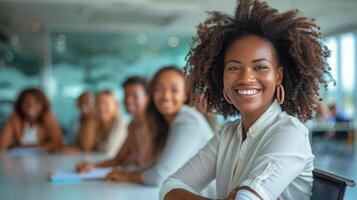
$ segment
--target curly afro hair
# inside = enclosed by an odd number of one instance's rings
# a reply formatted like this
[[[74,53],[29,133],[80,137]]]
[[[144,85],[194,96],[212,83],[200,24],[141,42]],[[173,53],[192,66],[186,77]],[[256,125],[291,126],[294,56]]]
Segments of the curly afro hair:
[[[317,102],[322,99],[319,96],[319,89],[321,85],[327,88],[328,81],[333,80],[328,68],[327,59],[329,52],[327,47],[322,44],[322,36],[317,25],[314,20],[301,16],[298,10],[291,10],[286,12],[280,13],[275,9],[268,6],[266,2],[255,0],[240,0],[233,17],[217,11],[209,12],[209,18],[197,26],[197,35],[193,40],[187,58],[188,62],[185,68],[185,72],[187,76],[191,101],[197,100],[202,93],[207,101],[207,112],[217,113],[226,116],[238,115],[240,111],[224,100],[223,92],[224,55],[228,47],[236,40],[248,35],[255,35],[270,41],[276,54],[279,66],[283,66],[283,79],[282,84],[285,90],[285,101],[281,106],[284,111],[299,118],[300,120],[305,121],[312,118],[313,113],[317,108]]]

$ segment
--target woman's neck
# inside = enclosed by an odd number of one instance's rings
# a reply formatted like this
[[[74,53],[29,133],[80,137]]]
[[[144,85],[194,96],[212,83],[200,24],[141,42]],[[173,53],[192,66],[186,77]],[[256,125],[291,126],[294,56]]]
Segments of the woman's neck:
[[[243,127],[243,139],[245,139],[247,137],[248,131],[250,128],[263,113],[269,108],[272,103],[272,102],[265,105],[261,108],[253,112],[249,113],[241,113],[241,119]]]
[[[165,121],[170,125],[174,120],[177,115],[177,113],[169,115],[165,115],[164,117]]]
[[[117,117],[116,115],[115,117],[114,117],[109,120],[100,122],[100,126],[104,129],[106,129],[111,128],[115,121]]]
[[[165,121],[169,124],[171,124],[172,120],[173,122],[174,117],[172,116],[164,116]]]
[[[142,113],[133,114],[132,117],[133,115],[133,120],[137,120],[143,117],[144,116],[144,112],[140,112]]]
[[[253,117],[243,116],[243,114],[241,118],[242,120],[242,128],[243,140],[245,140],[247,136],[249,128],[252,126],[257,119],[257,117]]]
[[[38,118],[33,118],[28,117],[24,118],[24,121],[30,125],[31,127],[32,125],[33,127],[34,123],[35,125],[38,120]]]

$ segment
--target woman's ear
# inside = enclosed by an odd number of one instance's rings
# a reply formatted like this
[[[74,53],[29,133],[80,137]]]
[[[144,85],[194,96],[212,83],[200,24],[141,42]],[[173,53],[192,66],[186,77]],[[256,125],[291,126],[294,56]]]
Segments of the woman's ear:
[[[277,85],[282,84],[283,78],[283,67],[281,66],[279,66],[277,70]]]

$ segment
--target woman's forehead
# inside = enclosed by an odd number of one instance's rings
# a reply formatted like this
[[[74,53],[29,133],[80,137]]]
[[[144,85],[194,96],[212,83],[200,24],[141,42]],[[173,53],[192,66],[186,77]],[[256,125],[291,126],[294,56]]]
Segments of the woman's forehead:
[[[249,36],[233,41],[225,53],[225,60],[229,59],[234,58],[242,59],[249,58],[253,60],[261,59],[270,60],[268,61],[275,59],[275,52],[273,47],[271,43],[267,40],[257,36]]]

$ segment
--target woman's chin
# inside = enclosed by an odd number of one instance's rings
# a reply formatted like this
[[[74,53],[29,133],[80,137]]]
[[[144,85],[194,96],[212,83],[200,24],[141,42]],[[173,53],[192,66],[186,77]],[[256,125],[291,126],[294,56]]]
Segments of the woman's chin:
[[[241,115],[245,115],[248,114],[253,113],[260,108],[259,107],[259,106],[253,103],[249,103],[244,104],[242,106],[242,104],[235,106],[239,111]]]

